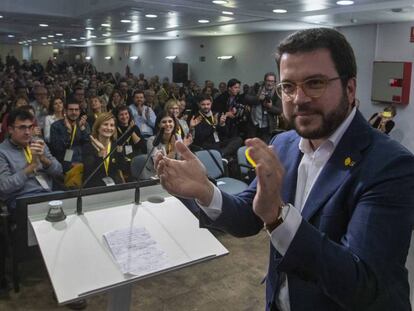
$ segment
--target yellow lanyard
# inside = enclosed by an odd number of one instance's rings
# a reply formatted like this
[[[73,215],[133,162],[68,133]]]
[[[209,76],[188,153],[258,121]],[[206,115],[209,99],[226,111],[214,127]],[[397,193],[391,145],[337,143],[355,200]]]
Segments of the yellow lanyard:
[[[178,136],[181,137],[182,137],[182,129],[180,124],[179,123],[177,127],[177,131],[176,131]]]
[[[108,175],[110,161],[110,157],[107,157],[104,162],[104,166],[106,174],[107,177]],[[107,154],[109,154],[111,149],[111,142],[109,142],[108,145],[107,150]]]
[[[203,114],[200,112],[199,114],[201,115],[206,122],[214,128],[215,128],[215,123],[214,116],[210,117],[212,118],[212,122]]]
[[[30,149],[28,146],[23,149],[23,150],[26,160],[28,164],[32,163],[32,154]]]
[[[72,131],[71,138],[70,149],[71,149],[73,144],[77,129],[77,127],[76,122]]]

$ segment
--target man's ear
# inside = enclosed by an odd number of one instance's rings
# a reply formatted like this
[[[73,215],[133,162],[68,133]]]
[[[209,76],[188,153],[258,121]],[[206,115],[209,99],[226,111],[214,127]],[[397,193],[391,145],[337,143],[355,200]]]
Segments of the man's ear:
[[[355,104],[356,96],[356,78],[354,77],[350,79],[349,79],[346,86],[346,92],[349,104],[352,105],[354,102]]]

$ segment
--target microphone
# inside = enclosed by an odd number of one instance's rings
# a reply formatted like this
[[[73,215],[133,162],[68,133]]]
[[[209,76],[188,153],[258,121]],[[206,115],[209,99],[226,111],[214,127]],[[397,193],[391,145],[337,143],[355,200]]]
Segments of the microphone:
[[[160,143],[165,130],[163,127],[161,127],[158,134],[157,135],[154,140],[152,144],[153,146],[154,147],[158,146]]]
[[[82,190],[83,190],[85,186],[97,172],[102,166],[107,158],[111,156],[116,150],[117,149],[116,147],[123,144],[126,140],[127,137],[131,135],[135,127],[131,127],[131,128],[124,132],[115,143],[115,147],[106,155],[95,169],[86,179],[81,185],[78,192],[76,209],[77,215],[82,215],[83,213],[82,208],[83,210],[82,203]]]

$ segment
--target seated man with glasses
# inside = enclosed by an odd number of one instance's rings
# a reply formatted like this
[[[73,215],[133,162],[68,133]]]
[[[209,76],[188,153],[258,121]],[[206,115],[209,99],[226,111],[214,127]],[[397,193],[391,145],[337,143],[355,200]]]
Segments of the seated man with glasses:
[[[414,156],[410,151],[373,128],[358,109],[356,97],[356,62],[353,50],[343,34],[331,28],[315,28],[298,31],[285,39],[278,45],[277,62],[280,79],[277,89],[282,101],[284,115],[294,130],[277,135],[269,146],[257,138],[245,140],[249,156],[255,162],[256,178],[246,190],[236,195],[230,195],[219,190],[208,180],[203,167],[194,155],[181,143],[175,143],[182,160],[168,159],[160,154],[156,156],[156,168],[162,185],[172,194],[182,197],[191,210],[199,210],[200,225],[223,230],[240,237],[257,234],[265,227],[268,233],[270,245],[269,267],[266,279],[266,311],[336,311],[355,310],[368,311],[411,310],[408,273],[405,267],[414,223]]]
[[[51,154],[48,148],[43,140],[33,140],[34,116],[29,111],[19,108],[10,113],[8,117],[8,122],[9,138],[0,144],[0,199],[6,202],[9,209],[15,208],[15,199],[18,197],[52,191],[53,186],[52,181],[53,177],[62,174],[62,168],[60,164]]]

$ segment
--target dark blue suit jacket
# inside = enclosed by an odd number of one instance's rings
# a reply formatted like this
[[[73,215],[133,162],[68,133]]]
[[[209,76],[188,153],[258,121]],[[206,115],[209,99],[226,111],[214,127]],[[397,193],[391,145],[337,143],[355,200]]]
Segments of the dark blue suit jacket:
[[[291,311],[314,310],[320,311],[351,310],[375,311],[410,310],[408,275],[405,265],[414,221],[414,158],[412,154],[396,142],[371,127],[358,112],[313,186],[302,212],[303,220],[285,255],[281,256],[271,243],[268,273],[266,283],[266,310],[277,310],[273,303],[278,294],[281,275],[286,274],[288,278]],[[247,189],[236,197],[223,193],[223,211],[214,223],[201,211],[200,220],[202,225],[218,228],[240,237],[256,234],[263,228],[263,222],[252,212],[252,203],[256,190],[256,180]],[[298,148],[300,138],[294,130],[278,136],[271,142],[286,170],[282,190],[283,201],[294,203],[298,166],[303,155]]]

